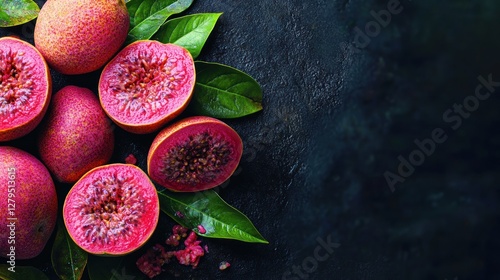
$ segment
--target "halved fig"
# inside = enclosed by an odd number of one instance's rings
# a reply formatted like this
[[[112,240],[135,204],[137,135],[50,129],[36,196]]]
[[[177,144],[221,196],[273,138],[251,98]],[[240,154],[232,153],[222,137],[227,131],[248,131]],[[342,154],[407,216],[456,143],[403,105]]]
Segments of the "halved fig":
[[[170,190],[180,192],[190,192],[206,190],[217,186],[223,183],[234,173],[242,156],[243,146],[241,138],[235,130],[220,120],[203,116],[197,116],[184,119],[162,130],[155,138],[150,148],[147,159],[148,173],[153,181]]]
[[[94,168],[84,175],[71,189],[65,199],[63,210],[63,216],[66,227],[70,236],[80,248],[92,254],[101,255],[125,255],[139,248],[150,238],[158,223],[160,207],[156,188],[146,174],[139,168],[133,165],[125,164],[110,164]]]
[[[46,62],[43,57],[34,46],[26,42],[16,38],[10,37],[0,38],[0,141],[9,141],[22,137],[34,130],[36,126],[40,123],[47,110],[52,93],[50,72]]]
[[[101,104],[108,116],[119,126],[128,132],[140,134],[150,133],[158,130],[168,122],[180,114],[187,106],[191,98],[195,82],[195,71],[193,59],[189,51],[182,47],[172,44],[164,44],[160,42],[151,40],[141,40],[128,45],[111,60],[102,71],[99,82],[99,95]]]

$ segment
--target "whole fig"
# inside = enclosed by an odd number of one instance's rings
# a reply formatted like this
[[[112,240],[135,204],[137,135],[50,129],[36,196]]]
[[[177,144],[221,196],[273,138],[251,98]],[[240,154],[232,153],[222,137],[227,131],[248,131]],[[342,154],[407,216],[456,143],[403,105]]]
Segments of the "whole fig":
[[[42,252],[52,233],[56,223],[58,206],[56,190],[52,179],[48,170],[39,160],[29,153],[14,147],[0,146],[0,190],[3,197],[0,201],[0,218],[4,224],[0,233],[0,253],[2,257],[6,257],[10,260],[34,258]]]
[[[35,27],[34,34],[35,45],[45,58],[51,67],[63,74],[81,74],[94,71],[102,67],[119,49],[125,41],[130,24],[130,20],[126,5],[123,0],[48,0],[42,7],[39,13]]]
[[[114,133],[112,123],[105,114],[99,103],[97,96],[90,89],[74,86],[66,86],[55,94],[51,103],[46,119],[42,122],[38,142],[38,149],[42,160],[58,181],[68,183],[74,183],[84,174],[91,169],[108,162],[112,155],[114,147]]]

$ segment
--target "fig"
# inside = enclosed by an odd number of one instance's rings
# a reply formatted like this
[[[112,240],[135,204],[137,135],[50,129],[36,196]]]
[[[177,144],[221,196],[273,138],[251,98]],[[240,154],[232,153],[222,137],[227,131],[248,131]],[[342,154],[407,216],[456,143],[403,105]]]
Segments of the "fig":
[[[149,175],[153,181],[170,190],[180,192],[191,192],[205,190],[218,186],[227,180],[236,170],[242,155],[243,146],[241,138],[235,130],[220,120],[203,116],[195,116],[183,119],[162,130],[154,139],[149,151],[147,159],[147,167]]]
[[[79,247],[91,254],[117,256],[127,254],[139,248],[150,238],[158,223],[160,207],[157,193],[155,187],[144,171],[134,165],[117,163],[96,167],[87,173],[72,187],[64,201],[63,212],[64,222],[70,236]]]
[[[51,84],[51,76],[46,62],[43,57],[34,46],[26,42],[16,38],[10,37],[0,38],[0,141],[9,141],[22,137],[34,130],[37,125],[41,122],[47,110],[50,100],[52,91]]]
[[[87,73],[102,68],[121,47],[126,39],[130,23],[130,20],[126,6],[123,0],[48,0],[42,7],[38,16],[34,32],[34,39],[35,45],[43,55],[51,67],[61,73],[71,75]]]
[[[195,82],[195,71],[193,58],[185,48],[172,44],[165,44],[151,40],[141,40],[130,44],[121,51],[106,65],[101,74],[99,82],[99,93],[101,105],[112,120],[119,126],[130,133],[143,134],[150,133],[158,130],[168,122],[180,114],[187,106],[191,98]]]
[[[0,232],[0,253],[2,257],[6,257],[10,260],[30,259],[39,255],[46,245],[55,227],[58,205],[57,196],[54,183],[47,168],[34,156],[27,152],[14,147],[0,146],[0,189],[2,196],[0,203],[0,220],[4,223]]]
[[[66,183],[74,183],[85,173],[93,168],[107,163],[111,158],[114,147],[114,136],[113,125],[102,109],[96,95],[90,89],[74,86],[66,86],[54,94],[46,119],[42,122],[37,143],[40,158],[58,181]]]

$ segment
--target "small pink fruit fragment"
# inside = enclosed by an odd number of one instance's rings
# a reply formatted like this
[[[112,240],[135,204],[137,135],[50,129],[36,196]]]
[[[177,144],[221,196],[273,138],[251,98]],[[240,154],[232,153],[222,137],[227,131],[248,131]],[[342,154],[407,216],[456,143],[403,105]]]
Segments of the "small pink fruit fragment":
[[[205,234],[206,233],[206,229],[202,226],[204,225],[198,225],[197,227],[200,234]]]
[[[195,232],[191,232],[186,240],[185,240],[184,244],[186,247],[182,250],[175,251],[174,254],[179,262],[180,264],[189,266],[190,264],[193,268],[197,267],[200,259],[204,254],[204,250],[200,245],[201,241],[197,240],[197,236]]]
[[[174,247],[179,245],[179,242],[181,238],[182,237],[178,234],[173,234],[169,236],[165,242],[168,245]]]
[[[125,159],[125,163],[128,164],[136,165],[135,164],[137,163],[137,159],[136,158],[133,154],[129,154]]]
[[[175,217],[176,216],[182,219],[183,217],[184,219],[184,214],[182,212],[178,211],[175,213]]]
[[[186,247],[192,245],[196,242],[198,242],[198,245],[200,241],[197,241],[197,236],[195,232],[190,232],[189,236],[187,238],[184,242],[184,244]]]
[[[230,267],[231,265],[230,263],[226,261],[222,261],[219,265],[219,270],[221,270],[221,271],[226,269]]]
[[[162,267],[165,263],[169,263],[171,258],[172,258],[173,254],[172,252],[166,252],[164,247],[157,243],[154,247],[148,249],[146,253],[137,260],[136,264],[140,271],[142,272],[150,278],[152,278],[158,275],[162,272]]]
[[[168,245],[172,246],[174,247],[179,245],[179,241],[187,236],[187,233],[188,229],[180,225],[174,225],[172,229],[172,233],[167,239],[165,243]]]
[[[170,262],[173,257],[175,256],[180,264],[190,266],[197,268],[200,258],[207,252],[208,254],[208,245],[200,246],[201,241],[197,240],[197,236],[195,232],[191,231],[188,236],[188,228],[176,224],[172,229],[172,233],[165,242],[168,245],[175,247],[179,245],[179,241],[183,238],[186,238],[184,242],[184,249],[173,251],[166,251],[162,245],[158,244],[151,248],[142,256],[136,262],[137,267],[146,275],[150,278],[152,278],[158,275],[163,271],[162,266]]]
[[[188,228],[184,227],[180,225],[174,225],[172,229],[172,231],[174,234],[178,234],[184,238],[188,235],[187,234]]]

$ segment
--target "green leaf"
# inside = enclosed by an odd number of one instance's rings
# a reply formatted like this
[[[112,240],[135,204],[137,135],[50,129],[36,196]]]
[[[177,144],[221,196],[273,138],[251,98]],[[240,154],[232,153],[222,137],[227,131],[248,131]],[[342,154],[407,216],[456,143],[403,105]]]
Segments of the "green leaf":
[[[38,16],[40,9],[36,3],[32,0],[0,0],[0,27],[6,27],[20,25],[30,21],[34,19]]]
[[[166,22],[154,36],[154,39],[164,43],[172,43],[186,48],[194,58],[198,57],[203,47],[214,27],[218,19],[222,13],[204,13],[198,14],[189,15],[173,19]]]
[[[130,25],[131,29],[135,19],[135,14],[140,5],[143,3],[143,0],[129,0],[125,2],[127,3],[126,4],[130,19]]]
[[[191,111],[195,114],[204,115],[219,118],[236,118],[245,116],[262,110],[262,91],[260,85],[249,75],[241,71],[225,65],[198,61],[195,63],[196,73],[196,84],[192,99],[189,106]]]
[[[130,43],[137,40],[141,40],[150,39],[160,28],[170,16],[180,13],[184,11],[191,6],[194,0],[145,0],[139,3],[139,1],[131,0],[127,5],[129,12],[131,25],[131,29],[128,34],[127,43]]]
[[[101,257],[92,255],[89,257],[88,268],[88,274],[90,280],[144,280],[148,278],[137,268],[135,262],[137,259],[130,256],[135,256],[133,255],[124,256],[120,257]]]
[[[249,219],[239,211],[225,202],[215,191],[211,190],[193,193],[175,193],[166,190],[158,193],[160,201],[161,210],[168,215],[178,223],[188,228],[192,229],[198,234],[205,237],[231,239],[247,242],[268,244]],[[207,233],[202,234],[197,230],[197,225],[202,225],[205,229]]]
[[[46,280],[50,279],[41,271],[34,267],[30,266],[15,266],[14,269],[15,273],[8,269],[12,266],[5,264],[0,264],[0,279],[5,280],[25,280],[29,279]]]
[[[74,280],[81,279],[88,259],[88,253],[83,250],[75,244],[68,234],[63,223],[59,221],[57,231],[51,254],[52,265],[54,270],[61,280],[71,279]]]

